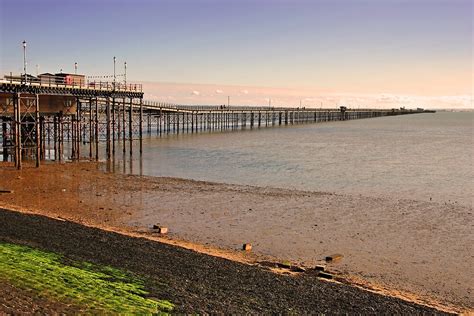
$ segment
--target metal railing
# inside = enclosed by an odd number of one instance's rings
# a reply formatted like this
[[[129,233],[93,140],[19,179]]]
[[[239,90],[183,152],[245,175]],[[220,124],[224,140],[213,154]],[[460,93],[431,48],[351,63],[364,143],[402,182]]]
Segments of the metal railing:
[[[225,105],[182,105],[157,101],[143,100],[143,106],[150,108],[158,109],[182,111],[224,111],[228,112],[235,111],[252,111],[256,112],[277,111],[288,111],[311,112],[339,112],[341,111],[340,107],[336,108],[289,107],[249,106],[241,106],[233,105],[229,106]],[[412,112],[423,112],[424,108],[410,109],[406,109],[402,107],[400,108],[383,109],[365,108],[347,108],[343,111],[350,112],[395,112],[399,113]]]
[[[63,76],[47,75],[36,77],[29,75],[12,75],[10,72],[10,75],[5,75],[1,82],[5,83],[25,85],[45,87],[59,87],[64,88],[85,89],[96,90],[119,91],[143,92],[142,84],[138,84],[117,82],[89,80],[74,75],[69,76],[67,75]]]

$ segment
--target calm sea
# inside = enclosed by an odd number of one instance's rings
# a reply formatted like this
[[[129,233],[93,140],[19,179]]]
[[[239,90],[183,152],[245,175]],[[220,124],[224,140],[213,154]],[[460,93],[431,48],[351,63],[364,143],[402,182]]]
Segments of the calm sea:
[[[271,128],[266,128],[233,132],[174,135],[161,137],[149,136],[144,141],[144,152],[141,162],[136,158],[132,163],[116,160],[114,171],[155,176],[167,176],[209,181],[318,191],[404,198],[456,203],[472,206],[474,197],[474,164],[473,160],[474,146],[474,112],[457,113],[441,112],[434,114],[422,114],[338,122],[334,122]]]

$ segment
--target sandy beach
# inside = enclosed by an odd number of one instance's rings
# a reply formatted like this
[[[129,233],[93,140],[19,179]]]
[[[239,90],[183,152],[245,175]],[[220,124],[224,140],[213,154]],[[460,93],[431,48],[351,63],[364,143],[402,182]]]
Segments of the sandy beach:
[[[0,245],[9,245],[13,242],[25,251],[30,247],[59,254],[64,262],[88,262],[93,265],[101,265],[118,268],[122,271],[144,280],[147,292],[141,294],[144,298],[157,300],[164,299],[173,309],[171,314],[268,314],[272,313],[285,314],[343,314],[347,313],[368,315],[391,314],[418,314],[441,315],[447,314],[438,310],[399,299],[370,292],[347,284],[319,279],[314,271],[288,275],[273,272],[258,265],[245,264],[154,241],[147,238],[138,238],[86,226],[69,221],[55,219],[33,214],[28,214],[0,209]],[[0,313],[13,314],[90,314],[103,314],[100,309],[92,309],[82,300],[78,302],[65,299],[62,294],[59,301],[48,295],[43,295],[11,285],[0,277]],[[126,299],[119,297],[120,307],[127,303]],[[114,298],[109,295],[104,298],[110,302]],[[109,314],[122,314],[119,312],[112,312]],[[149,314],[133,312],[129,314]],[[95,300],[104,299],[102,295]],[[19,258],[24,254],[18,253]]]
[[[474,303],[472,294],[474,281],[473,257],[474,243],[472,207],[449,203],[368,197],[356,195],[343,195],[332,192],[312,192],[222,184],[179,179],[118,175],[101,171],[103,165],[92,163],[69,163],[61,165],[48,164],[36,169],[28,167],[21,171],[3,167],[0,172],[0,188],[14,191],[0,194],[0,207],[57,218],[65,219],[90,226],[140,236],[156,237],[150,227],[157,222],[169,228],[169,235],[163,241],[243,262],[253,262],[270,259],[279,261],[286,260],[308,268],[324,261],[325,256],[338,253],[344,256],[340,262],[328,266],[340,278],[349,283],[424,304],[458,312],[473,311]],[[238,250],[246,242],[253,244],[253,254],[247,255]]]

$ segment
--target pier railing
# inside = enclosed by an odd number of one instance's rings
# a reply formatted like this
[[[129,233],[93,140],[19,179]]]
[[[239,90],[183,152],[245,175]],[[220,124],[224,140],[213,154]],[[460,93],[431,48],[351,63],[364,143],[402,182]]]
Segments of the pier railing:
[[[211,111],[232,112],[236,111],[253,112],[290,111],[305,112],[340,112],[341,108],[324,108],[302,107],[292,107],[284,106],[280,107],[268,106],[259,106],[219,105],[182,105],[164,102],[147,100],[143,100],[142,105],[149,109],[173,110],[178,111],[192,112]],[[345,111],[370,112],[387,112],[387,111],[408,113],[423,112],[424,110],[420,108],[416,109],[407,109],[403,107],[401,108],[385,109],[363,108],[360,107],[356,108],[346,108]],[[139,107],[139,104],[135,105]]]
[[[5,75],[3,79],[0,80],[0,82],[5,83],[23,85],[29,86],[48,87],[84,89],[108,91],[142,92],[143,92],[142,84],[127,83],[110,81],[104,81],[90,80],[78,78],[73,78],[69,80],[63,76],[53,76],[55,75],[40,77],[40,78],[31,76],[15,75],[9,74],[11,75]]]

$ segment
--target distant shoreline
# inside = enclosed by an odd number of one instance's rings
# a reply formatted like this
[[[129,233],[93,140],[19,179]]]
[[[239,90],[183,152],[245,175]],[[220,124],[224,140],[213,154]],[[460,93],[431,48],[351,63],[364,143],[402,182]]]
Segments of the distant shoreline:
[[[447,108],[445,109],[433,109],[436,110],[438,112],[474,112],[474,108],[465,109],[451,108],[453,109]]]

